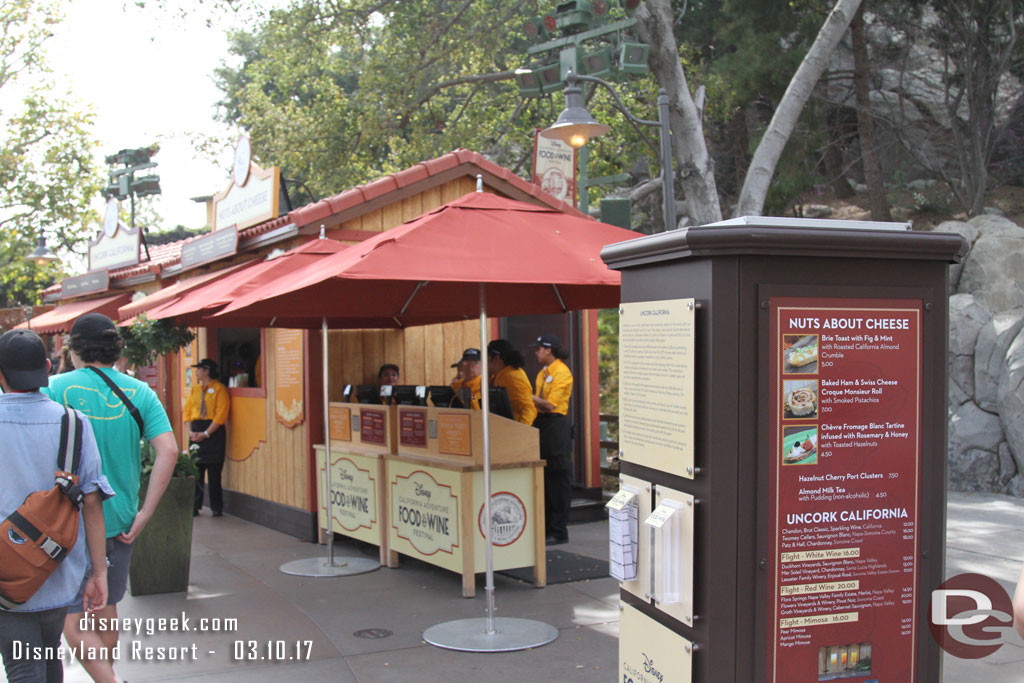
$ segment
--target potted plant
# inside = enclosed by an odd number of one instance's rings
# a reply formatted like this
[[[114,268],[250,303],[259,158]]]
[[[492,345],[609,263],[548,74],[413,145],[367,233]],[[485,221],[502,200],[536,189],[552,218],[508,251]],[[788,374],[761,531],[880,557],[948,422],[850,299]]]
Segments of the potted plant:
[[[131,366],[142,367],[152,365],[157,357],[175,352],[191,343],[195,338],[194,332],[187,326],[168,319],[151,320],[142,313],[135,317],[132,325],[120,328],[120,333],[125,345],[123,356]]]
[[[170,482],[155,512],[136,542],[129,570],[130,591],[133,596],[186,591],[188,586],[190,565],[193,515],[192,515],[197,468],[191,453],[184,450],[179,456]],[[154,460],[154,452],[151,445],[144,443],[140,507],[143,502]]]

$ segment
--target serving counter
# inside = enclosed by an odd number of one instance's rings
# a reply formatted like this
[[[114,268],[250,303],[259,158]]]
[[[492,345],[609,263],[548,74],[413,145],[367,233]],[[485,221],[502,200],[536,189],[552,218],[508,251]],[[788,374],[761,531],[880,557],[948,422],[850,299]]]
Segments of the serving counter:
[[[379,546],[381,564],[396,568],[399,553],[462,574],[463,596],[475,596],[475,574],[486,570],[486,540],[484,535],[483,414],[476,410],[411,406],[381,406],[350,403],[330,403],[331,466],[331,505],[334,532]],[[539,456],[539,439],[537,429],[493,414],[489,418],[491,453],[491,510],[493,537],[493,567],[496,571],[533,566],[534,586],[546,586],[543,462]],[[326,471],[324,445],[316,445],[318,491],[323,492]],[[323,494],[319,504],[319,524],[323,535],[327,532],[327,502]]]
[[[385,458],[392,452],[395,444],[395,419],[393,407],[331,402],[329,409],[331,448],[331,484],[329,493],[334,532],[379,546],[380,552],[380,563],[387,566],[396,566],[395,557],[388,553],[388,514]],[[326,538],[328,501],[323,494],[326,469],[324,444],[315,444],[316,455],[318,503],[318,521],[322,543]]]
[[[388,549],[462,574],[464,597],[475,595],[475,574],[486,570],[483,504],[484,496],[482,412],[473,410],[428,407],[398,406],[396,412],[396,453],[385,458],[387,466],[389,528]],[[533,566],[534,585],[541,587],[546,584],[543,477],[537,429],[493,414],[489,416],[491,455],[491,507],[494,571]]]

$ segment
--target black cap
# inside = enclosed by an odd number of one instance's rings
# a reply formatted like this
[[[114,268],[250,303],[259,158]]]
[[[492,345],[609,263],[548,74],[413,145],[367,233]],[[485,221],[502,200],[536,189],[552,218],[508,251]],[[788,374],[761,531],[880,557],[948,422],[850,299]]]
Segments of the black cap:
[[[490,355],[501,355],[514,350],[514,346],[507,339],[495,339],[488,343],[487,349]]]
[[[192,365],[191,367],[203,368],[214,373],[218,372],[218,364],[213,360],[208,358],[204,358],[197,363]]]
[[[543,347],[555,349],[561,348],[562,344],[560,339],[557,335],[551,334],[543,334],[538,336],[535,342],[530,344],[530,347]]]
[[[119,336],[116,326],[110,318],[103,314],[92,312],[83,315],[76,319],[71,328],[71,337],[77,337],[82,340],[97,341],[110,341]],[[109,333],[113,331],[113,337]]]
[[[0,368],[10,388],[19,391],[27,391],[48,386],[47,350],[42,340],[36,333],[29,330],[18,329],[9,331],[0,336]]]
[[[458,366],[460,362],[469,361],[481,361],[482,359],[481,351],[476,348],[466,348],[460,360],[450,366],[450,367],[454,368]]]

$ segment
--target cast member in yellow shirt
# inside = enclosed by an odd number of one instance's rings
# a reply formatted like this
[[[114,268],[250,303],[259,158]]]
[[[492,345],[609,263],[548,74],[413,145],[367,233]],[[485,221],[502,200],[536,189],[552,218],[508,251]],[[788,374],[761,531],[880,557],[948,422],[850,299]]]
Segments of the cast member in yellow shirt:
[[[522,354],[506,339],[495,339],[488,344],[488,362],[492,386],[506,388],[515,421],[528,425],[532,425],[537,414],[537,410],[534,404],[531,385],[523,369],[524,361]]]
[[[226,450],[226,432],[224,428],[230,411],[230,397],[227,387],[218,380],[218,364],[207,358],[192,366],[195,370],[194,381],[182,415],[190,443],[198,445],[198,471],[193,515],[198,515],[202,507],[204,495],[204,478],[209,480],[210,507],[215,518],[223,515],[222,473]]]
[[[481,397],[481,376],[482,358],[480,350],[476,348],[467,348],[459,361],[450,366],[458,369],[457,375],[450,385],[452,389],[461,400],[460,391],[464,388],[469,390],[471,397],[471,406],[463,406],[479,410]]]
[[[543,367],[536,377],[533,400],[538,413],[533,425],[539,429],[540,455],[546,462],[544,475],[545,479],[546,542],[549,546],[568,542],[568,523],[572,496],[571,473],[571,424],[568,413],[573,384],[572,373],[563,361],[569,358],[568,350],[563,347],[559,337],[552,334],[541,334],[531,346],[535,351],[537,360]]]

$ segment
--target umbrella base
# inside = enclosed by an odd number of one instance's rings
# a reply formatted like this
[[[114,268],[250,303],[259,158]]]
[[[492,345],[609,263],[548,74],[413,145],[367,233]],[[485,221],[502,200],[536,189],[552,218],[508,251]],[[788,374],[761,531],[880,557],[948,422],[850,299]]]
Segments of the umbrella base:
[[[381,566],[379,562],[365,558],[343,557],[336,557],[333,564],[329,563],[326,558],[309,558],[301,560],[297,560],[283,564],[280,568],[281,572],[286,574],[307,577],[328,577],[356,575],[376,570]]]
[[[515,618],[493,618],[493,633],[486,633],[487,618],[472,618],[441,623],[426,630],[423,636],[424,640],[434,646],[457,651],[486,653],[493,652],[508,652],[543,646],[557,639],[558,631],[555,627],[539,621]]]

